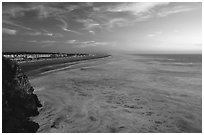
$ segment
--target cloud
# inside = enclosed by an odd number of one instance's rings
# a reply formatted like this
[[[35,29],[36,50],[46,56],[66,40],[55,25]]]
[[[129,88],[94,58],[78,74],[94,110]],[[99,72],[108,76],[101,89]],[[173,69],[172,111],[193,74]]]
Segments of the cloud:
[[[64,43],[71,44],[75,44],[79,42],[76,40],[68,40]]]
[[[156,32],[146,35],[150,38],[154,38],[152,37],[158,36],[164,33],[161,31],[157,31],[159,32]]]
[[[68,28],[68,24],[62,17],[58,17],[54,19],[56,19],[56,20],[61,22],[62,24],[58,26],[61,27],[63,29],[64,29]]]
[[[76,22],[82,23],[84,25],[84,29],[87,30],[91,30],[96,28],[100,28],[100,24],[94,20],[92,19],[77,19]]]
[[[94,36],[95,34],[95,32],[93,30],[89,30],[89,33],[93,34]]]
[[[170,5],[170,2],[138,2],[132,3],[128,2],[130,3],[117,3],[98,6],[93,7],[93,11],[89,15],[93,20],[97,20],[101,27],[102,28],[107,30],[111,30],[117,27],[123,27],[133,25],[138,22],[147,21],[151,19],[151,18],[160,17],[164,17],[173,14],[190,11],[195,9],[186,5],[180,6]],[[93,23],[87,21],[88,25],[87,26],[91,25]]]
[[[18,18],[22,18],[22,22],[31,12],[32,14],[33,15],[29,17],[33,17],[35,19],[45,19],[50,18],[60,20],[58,21],[62,22],[62,25],[60,26],[63,31],[66,31],[71,32],[76,34],[80,34],[82,33],[72,30],[68,29],[68,26],[65,20],[61,19],[58,19],[63,17],[67,14],[72,11],[79,8],[80,7],[76,4],[70,3],[53,3],[49,2],[47,3],[3,3],[3,14],[2,12],[3,18],[3,23],[11,25],[22,28],[28,30],[32,30],[31,28],[27,27],[17,24],[10,20],[14,20]],[[53,36],[49,33],[47,33],[47,36]]]
[[[83,48],[90,47],[101,46],[112,45],[116,43],[114,42],[103,42],[89,41],[84,41],[86,42],[82,42],[76,47]]]
[[[44,40],[40,41],[34,40],[29,40],[26,42],[34,43],[47,44],[52,44],[57,42],[58,41],[50,40]]]
[[[42,40],[44,41],[40,41],[36,43],[42,44],[41,47],[47,47],[55,45],[54,43],[58,42],[57,41],[51,40]]]
[[[123,27],[131,24],[132,22],[133,21],[125,18],[121,18],[117,17],[119,18],[112,17],[114,18],[110,18],[104,14],[105,15],[101,15],[101,19],[100,16],[94,15],[92,13],[91,17],[94,19],[77,19],[76,22],[81,23],[83,24],[83,28],[81,29],[86,30],[88,30],[88,32],[94,35],[95,35],[95,30],[103,30],[112,31],[113,28],[118,27]],[[97,20],[99,21],[96,21]]]
[[[95,35],[95,31],[98,30],[113,31],[115,28],[124,27],[136,24],[138,22],[147,21],[152,18],[159,17],[165,17],[169,15],[193,10],[196,7],[190,7],[186,5],[179,6],[175,4],[169,4],[169,2],[125,2],[103,3],[90,3],[92,2],[84,3],[72,3],[68,2],[64,3],[58,2],[53,3],[51,2],[46,3],[3,3],[2,11],[3,23],[14,26],[29,30],[33,30],[27,26],[21,25],[25,23],[19,23],[27,17],[25,16],[33,17],[37,21],[44,19],[48,19],[60,21],[54,26],[60,27],[62,31],[69,32],[79,35],[82,35],[81,31],[86,31],[91,34]],[[10,20],[16,19],[20,20],[17,24]],[[49,33],[43,32],[49,36],[53,36],[53,33]],[[32,16],[28,15],[32,14]]]
[[[55,37],[63,37],[63,35],[59,33],[53,33],[48,31],[44,29],[42,29],[43,33],[42,31],[42,35],[46,36]]]
[[[42,18],[40,19],[45,18],[46,18],[55,16],[60,15],[66,12],[65,11],[65,10],[58,8],[53,7],[44,5],[38,5],[36,6],[31,9],[39,11],[38,12],[38,18]]]
[[[19,17],[24,16],[24,11],[25,11],[27,10],[22,7],[13,3],[3,3],[2,6],[2,12],[3,16],[5,16],[15,18]]]
[[[23,34],[26,34],[24,35],[35,36],[41,36],[42,34],[42,32],[27,32]]]
[[[166,8],[157,13],[158,16],[161,17],[165,17],[169,15],[178,13],[190,11],[196,9],[192,7],[182,6],[177,6],[170,8]]]
[[[90,47],[99,46],[103,46],[108,45],[115,46],[116,43],[114,42],[99,42],[91,40],[92,41],[86,41],[72,40],[68,40],[64,42],[67,44],[75,45],[75,47],[81,48]]]
[[[64,35],[60,33],[55,33],[54,32],[53,37],[63,37]]]
[[[126,3],[115,6],[109,7],[108,6],[107,11],[112,12],[130,12],[135,15],[140,14],[138,13],[143,13],[148,12],[152,9],[158,6],[168,5],[170,3],[168,2],[139,2],[135,3]]]
[[[37,31],[27,32],[23,33],[23,35],[36,36],[42,36],[55,37],[63,37],[63,35],[59,33],[53,33],[49,32],[46,30],[42,29],[42,31]]]
[[[68,29],[68,24],[62,17],[59,17],[55,19],[59,21],[63,24],[59,25],[58,26],[64,31],[71,32],[79,35],[83,34],[79,32],[74,30]]]
[[[56,42],[57,41],[49,40],[43,40],[45,41],[41,41],[40,43],[47,44],[52,44]]]
[[[108,23],[107,21],[107,24],[105,25],[107,25],[109,29],[116,27],[120,27],[127,26],[129,24],[128,20],[127,20],[123,18],[112,18],[114,19],[110,19]]]
[[[37,40],[28,40],[30,41],[26,41],[32,43],[37,43]]]
[[[169,2],[152,2],[154,3],[148,2],[136,2],[132,3],[128,2],[127,3],[123,2],[124,3],[117,3],[98,6],[93,7],[93,12],[89,13],[88,17],[93,19],[87,19],[79,20],[84,23],[84,29],[88,29],[91,30],[95,28],[99,28],[104,30],[112,31],[112,29],[119,27],[123,27],[133,25],[138,22],[145,21],[149,19],[154,17],[153,13],[153,9],[154,11],[156,7],[161,7],[165,6],[169,4]]]
[[[64,31],[70,32],[80,35],[83,34],[77,31],[72,30],[65,28],[63,28]]]
[[[5,24],[18,27],[26,30],[32,30],[32,28],[27,27],[13,22],[8,20],[2,20],[2,23]]]
[[[53,37],[51,36],[54,36],[54,34],[44,29],[41,30],[44,32],[43,35],[49,36]]]
[[[63,3],[63,5],[59,3],[53,3],[50,2],[46,3],[4,3],[3,6],[3,14],[14,18],[19,17],[21,17],[25,15],[25,12],[29,12],[30,11],[35,12],[38,18],[41,19],[52,17],[56,17],[62,15],[66,13],[68,13],[78,8],[78,6],[76,5],[71,4],[67,4]]]
[[[17,18],[26,16],[28,12],[33,12],[32,16],[41,19],[51,18],[60,21],[62,24],[58,26],[64,31],[71,32],[77,34],[83,34],[75,30],[69,28],[72,27],[68,25],[67,20],[74,17],[73,21],[83,24],[83,30],[91,31],[90,33],[94,34],[94,29],[98,29],[102,30],[103,29],[107,30],[116,27],[123,27],[129,25],[138,21],[142,21],[146,20],[151,17],[146,14],[141,13],[149,13],[150,10],[157,6],[167,5],[169,3],[158,2],[150,3],[146,2],[142,3],[142,2],[133,3],[127,2],[129,3],[112,3],[108,4],[104,3],[100,3],[96,6],[98,4],[89,2],[87,3],[21,3],[23,4],[17,3],[9,3],[3,4],[3,14],[4,20],[8,20],[12,18]],[[119,17],[116,13],[128,12],[127,17],[123,16]],[[20,27],[29,30],[29,28],[23,26],[17,25]],[[132,15],[138,16],[136,18],[128,18]]]
[[[148,34],[147,36],[151,38],[155,36],[155,34]]]
[[[55,35],[52,33],[44,33],[44,35],[48,36],[52,36],[51,37]]]
[[[5,28],[2,28],[2,33],[5,34],[12,35],[16,35],[17,34],[17,30]]]

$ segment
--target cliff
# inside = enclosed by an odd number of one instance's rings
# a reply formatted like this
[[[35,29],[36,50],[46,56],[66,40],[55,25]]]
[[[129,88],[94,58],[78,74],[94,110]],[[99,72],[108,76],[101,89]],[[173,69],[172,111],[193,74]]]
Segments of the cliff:
[[[22,71],[20,67],[14,62],[7,59],[3,57],[2,60],[2,132],[36,132],[39,127],[38,123],[36,123],[30,120],[29,117],[38,115],[39,113],[37,108],[42,106],[38,98],[33,92],[34,90],[32,86],[31,86],[27,77]]]

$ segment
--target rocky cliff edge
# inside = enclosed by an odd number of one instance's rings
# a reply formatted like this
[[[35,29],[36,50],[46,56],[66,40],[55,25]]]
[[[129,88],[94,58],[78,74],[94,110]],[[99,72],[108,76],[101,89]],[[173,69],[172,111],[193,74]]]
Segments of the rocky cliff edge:
[[[36,132],[39,127],[38,123],[36,123],[30,120],[29,117],[38,115],[39,113],[37,108],[42,106],[37,96],[38,95],[33,94],[34,89],[33,88],[30,84],[28,79],[19,66],[14,62],[7,59],[3,57],[2,60],[2,132]]]

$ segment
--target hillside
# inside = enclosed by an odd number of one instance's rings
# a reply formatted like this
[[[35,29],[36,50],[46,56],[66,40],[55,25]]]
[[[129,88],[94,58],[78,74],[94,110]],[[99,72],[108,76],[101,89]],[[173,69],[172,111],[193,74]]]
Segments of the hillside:
[[[34,90],[32,86],[31,86],[27,77],[16,63],[9,60],[3,57],[2,62],[2,132],[36,132],[39,127],[38,123],[36,123],[30,120],[29,117],[38,115],[39,113],[37,108],[42,106],[38,98],[33,92]]]

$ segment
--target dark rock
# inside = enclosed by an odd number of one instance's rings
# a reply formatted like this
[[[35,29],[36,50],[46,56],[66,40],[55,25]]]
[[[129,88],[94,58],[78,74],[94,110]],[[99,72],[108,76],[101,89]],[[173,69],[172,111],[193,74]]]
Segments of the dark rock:
[[[11,61],[3,57],[2,60],[2,131],[5,132],[36,132],[39,127],[39,125],[28,118],[31,116],[35,116],[39,114],[38,110],[39,109],[37,108],[42,106],[38,98],[33,92],[34,90],[32,86],[31,86],[27,77],[22,71],[20,67],[13,61]]]

